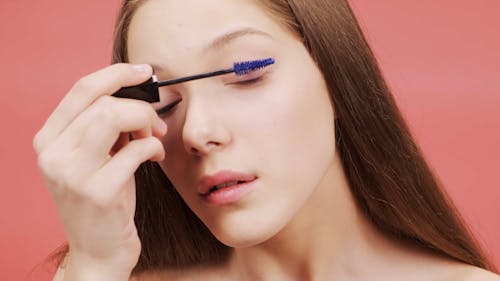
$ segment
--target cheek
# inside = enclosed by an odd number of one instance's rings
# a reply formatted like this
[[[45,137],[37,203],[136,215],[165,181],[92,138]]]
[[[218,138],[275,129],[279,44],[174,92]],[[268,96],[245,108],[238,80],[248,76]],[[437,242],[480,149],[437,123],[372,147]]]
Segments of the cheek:
[[[261,122],[265,135],[269,135],[272,138],[266,139],[268,143],[273,151],[280,151],[284,155],[283,159],[289,159],[295,155],[305,160],[309,158],[319,158],[334,147],[334,117],[333,108],[330,102],[329,95],[319,73],[306,75],[301,79],[284,79],[280,82],[269,96],[271,97],[264,112],[259,112],[256,116],[261,119],[266,120]],[[295,81],[295,83],[288,83],[288,81]]]
[[[310,70],[308,75],[293,75],[301,79],[284,79],[276,88],[272,98],[268,103],[267,113],[261,111],[258,116],[263,116],[268,121],[262,123],[262,134],[270,137],[255,139],[256,142],[260,142],[259,146],[264,147],[265,151],[258,151],[266,158],[264,163],[271,163],[266,172],[278,186],[290,187],[279,190],[278,192],[284,192],[283,197],[287,195],[291,188],[305,194],[311,191],[318,183],[333,159],[335,149],[334,130],[334,115],[328,92],[319,71],[315,73],[314,69]]]

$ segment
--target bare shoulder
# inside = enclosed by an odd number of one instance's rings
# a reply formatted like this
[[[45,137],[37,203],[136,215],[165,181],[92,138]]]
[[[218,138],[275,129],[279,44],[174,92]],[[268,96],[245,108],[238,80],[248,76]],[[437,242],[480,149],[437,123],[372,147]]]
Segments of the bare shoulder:
[[[500,276],[490,271],[477,267],[469,265],[464,265],[463,267],[459,268],[455,271],[451,278],[443,281],[453,281],[451,280],[458,281],[500,281]]]
[[[481,281],[500,281],[500,275],[498,275],[494,273],[481,268],[475,267],[471,269],[470,268],[470,273],[468,274],[466,279],[463,280],[466,281],[472,281],[476,280]]]

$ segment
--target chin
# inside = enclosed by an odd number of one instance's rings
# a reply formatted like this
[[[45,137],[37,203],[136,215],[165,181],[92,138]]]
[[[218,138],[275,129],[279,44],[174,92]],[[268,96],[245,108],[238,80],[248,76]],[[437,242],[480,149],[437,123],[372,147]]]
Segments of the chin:
[[[244,248],[258,245],[272,238],[286,225],[286,221],[278,219],[280,218],[268,216],[259,216],[258,218],[238,217],[226,217],[225,220],[220,220],[215,223],[209,223],[207,226],[215,237],[222,243],[230,247],[237,248]]]
[[[227,246],[234,248],[245,248],[255,246],[262,243],[266,241],[274,235],[265,235],[258,233],[224,233],[220,234],[212,232],[219,241]]]

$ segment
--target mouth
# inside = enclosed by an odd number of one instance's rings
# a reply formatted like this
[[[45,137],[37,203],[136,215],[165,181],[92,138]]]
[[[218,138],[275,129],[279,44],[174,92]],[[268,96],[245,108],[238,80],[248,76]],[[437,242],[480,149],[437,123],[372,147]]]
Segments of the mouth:
[[[248,182],[246,181],[234,181],[230,182],[227,182],[217,185],[214,186],[206,193],[202,195],[207,195],[215,191],[225,188],[230,187],[241,184]]]
[[[213,205],[223,205],[233,203],[237,201],[247,193],[248,193],[255,184],[257,178],[255,175],[225,170],[212,175],[208,175],[201,178],[198,188],[198,191],[203,200]]]

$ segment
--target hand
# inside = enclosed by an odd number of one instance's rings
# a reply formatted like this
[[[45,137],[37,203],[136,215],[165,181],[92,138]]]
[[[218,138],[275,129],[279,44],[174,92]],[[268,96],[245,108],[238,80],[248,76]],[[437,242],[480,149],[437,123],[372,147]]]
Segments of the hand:
[[[164,136],[167,130],[166,124],[160,119],[149,103],[136,100],[111,97],[110,95],[122,87],[140,84],[152,76],[151,66],[145,65],[115,64],[80,79],[63,99],[34,138],[33,145],[38,155],[38,164],[51,194],[55,202],[66,232],[70,251],[70,258],[88,265],[97,264],[111,268],[117,272],[131,271],[136,264],[141,250],[141,245],[134,222],[135,206],[136,202],[134,173],[140,164],[148,160],[155,161],[163,160],[165,153],[161,141],[157,138]],[[133,140],[129,140],[129,134],[133,135]]]

